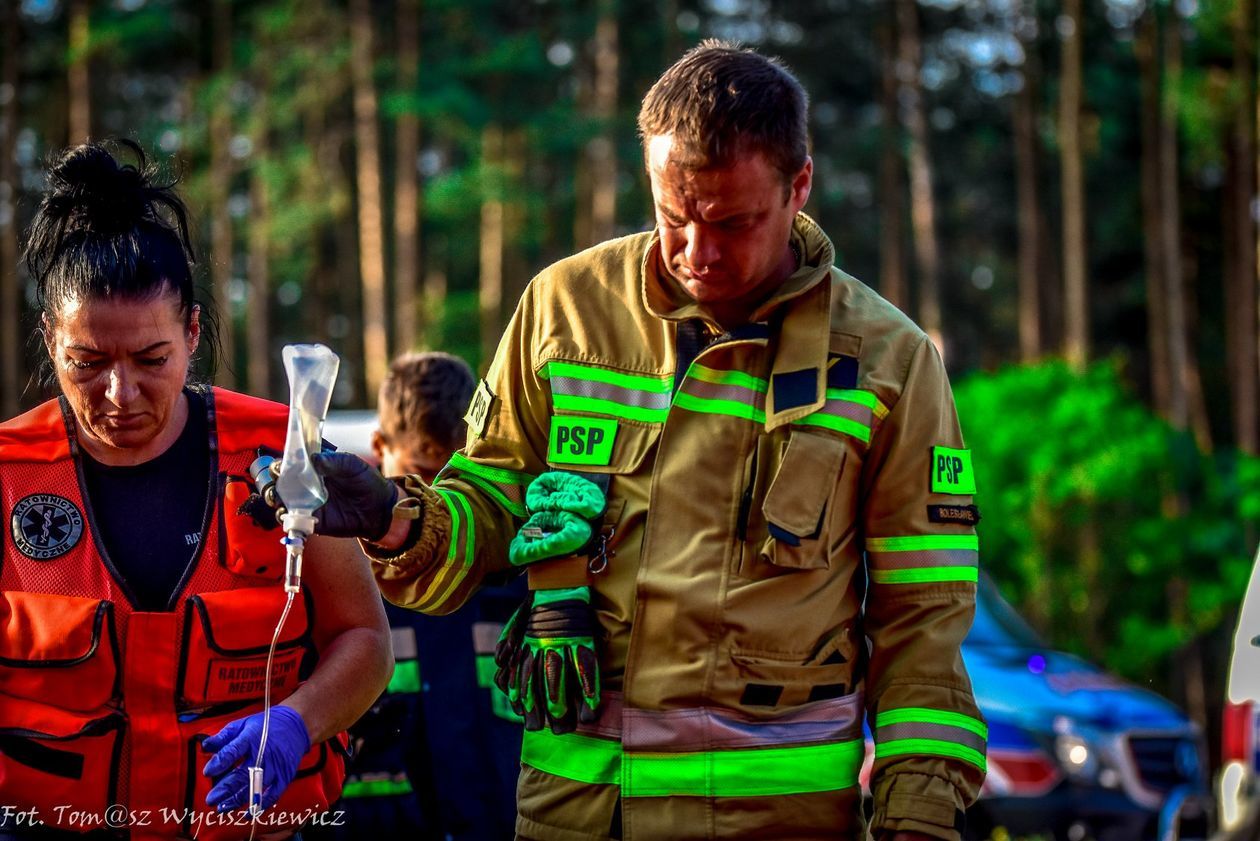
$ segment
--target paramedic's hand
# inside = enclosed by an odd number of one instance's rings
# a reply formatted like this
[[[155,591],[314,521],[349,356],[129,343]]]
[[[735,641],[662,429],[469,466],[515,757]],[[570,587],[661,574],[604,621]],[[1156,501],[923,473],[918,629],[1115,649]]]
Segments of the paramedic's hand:
[[[230,722],[216,734],[204,740],[202,746],[205,751],[215,753],[203,768],[203,773],[216,782],[206,797],[206,804],[222,812],[248,807],[249,789],[248,767],[256,763],[263,727],[263,713],[256,713],[247,717]],[[275,804],[296,774],[300,760],[310,749],[309,735],[300,714],[285,705],[272,706],[265,750],[262,758],[263,776],[262,808],[269,808]]]
[[[401,492],[396,485],[383,477],[375,468],[354,454],[335,452],[322,452],[312,456],[312,462],[324,480],[328,493],[328,502],[314,513],[317,520],[316,533],[333,537],[348,537],[361,538],[374,542],[385,536],[392,524],[393,510]]]
[[[524,717],[526,730],[541,730],[545,725],[558,734],[573,731],[578,722],[591,723],[597,720],[600,701],[600,679],[595,638],[599,627],[590,603],[589,587],[534,591],[528,617],[525,621],[517,656],[513,658],[514,674],[507,675],[507,695],[514,708]]]

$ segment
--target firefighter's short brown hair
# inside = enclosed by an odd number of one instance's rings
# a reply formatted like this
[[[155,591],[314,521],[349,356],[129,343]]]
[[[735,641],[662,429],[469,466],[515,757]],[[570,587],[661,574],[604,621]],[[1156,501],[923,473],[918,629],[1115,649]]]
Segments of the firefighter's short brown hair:
[[[808,97],[802,86],[781,61],[725,41],[709,39],[692,49],[662,75],[645,96],[638,117],[638,131],[645,146],[652,137],[673,135],[675,160],[690,170],[727,166],[743,155],[760,152],[782,173],[788,185],[804,165],[809,149],[807,121]]]
[[[472,370],[464,360],[452,354],[439,352],[405,353],[394,360],[380,388],[378,400],[379,424],[382,435],[391,442],[405,441],[420,433],[438,444],[456,451],[463,447],[466,432],[463,418],[474,392],[475,380]]]

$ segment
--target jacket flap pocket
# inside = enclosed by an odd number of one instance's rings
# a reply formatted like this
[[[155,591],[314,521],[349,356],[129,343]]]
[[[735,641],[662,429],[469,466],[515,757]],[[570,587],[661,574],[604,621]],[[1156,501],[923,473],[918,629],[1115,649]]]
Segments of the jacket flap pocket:
[[[66,709],[89,711],[104,705],[114,695],[117,673],[117,646],[114,629],[113,604],[104,600],[50,594],[10,591],[0,599],[0,681],[8,695],[56,704]]]
[[[784,539],[785,535],[775,534],[776,528],[798,540],[812,538],[817,534],[826,504],[835,488],[845,462],[846,446],[839,437],[793,429],[782,460],[764,500],[762,510],[776,538]]]
[[[200,594],[189,599],[186,610],[183,649],[180,666],[181,700],[191,707],[247,701],[263,697],[269,647],[276,626],[284,609],[285,594],[280,587],[258,587]],[[281,630],[271,671],[271,686],[274,701],[281,700],[293,691],[302,679],[302,669],[310,644],[307,598],[296,600]]]

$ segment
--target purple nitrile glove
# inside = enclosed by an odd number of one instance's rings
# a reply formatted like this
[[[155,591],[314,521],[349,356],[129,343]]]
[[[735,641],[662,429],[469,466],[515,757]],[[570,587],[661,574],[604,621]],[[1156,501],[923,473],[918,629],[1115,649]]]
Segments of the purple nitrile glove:
[[[206,797],[206,804],[222,812],[247,807],[249,794],[248,767],[256,762],[262,732],[264,715],[260,712],[228,723],[216,734],[204,740],[202,746],[205,751],[214,753],[203,769],[203,773],[217,782]],[[262,760],[264,781],[262,806],[266,809],[274,805],[296,774],[300,760],[310,748],[309,734],[299,713],[287,706],[278,705],[271,708],[268,736]]]

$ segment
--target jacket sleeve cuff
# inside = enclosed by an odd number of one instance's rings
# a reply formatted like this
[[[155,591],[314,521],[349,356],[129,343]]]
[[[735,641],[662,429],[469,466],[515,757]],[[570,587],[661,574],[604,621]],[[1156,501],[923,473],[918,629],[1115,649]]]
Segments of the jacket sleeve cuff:
[[[965,815],[961,796],[954,786],[944,779],[927,774],[899,773],[888,777],[878,783],[874,796],[874,811],[870,830],[875,839],[888,838],[896,831],[916,831],[947,841],[958,841],[965,826]]]
[[[408,476],[395,480],[406,495],[395,504],[394,517],[411,521],[411,526],[402,547],[386,549],[364,540],[359,541],[364,552],[374,563],[402,570],[416,563],[422,563],[428,560],[450,529],[449,511],[435,492],[416,477]]]

